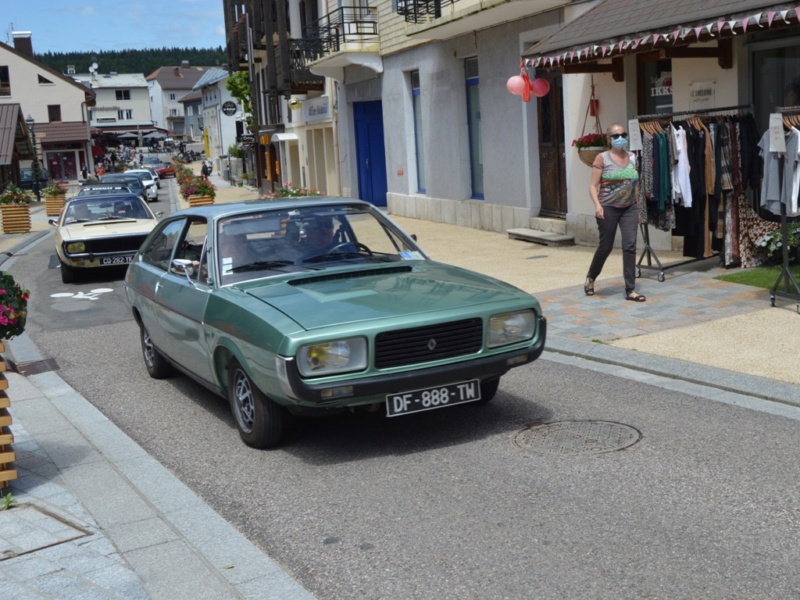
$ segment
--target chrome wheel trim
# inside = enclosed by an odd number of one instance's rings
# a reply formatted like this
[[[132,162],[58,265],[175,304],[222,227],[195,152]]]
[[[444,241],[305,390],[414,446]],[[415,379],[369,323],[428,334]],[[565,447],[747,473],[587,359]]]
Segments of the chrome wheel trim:
[[[155,361],[155,353],[156,351],[148,332],[145,327],[142,330],[143,354],[144,360],[146,364],[149,368],[153,368]]]
[[[246,433],[252,433],[255,421],[255,401],[248,377],[241,369],[236,369],[234,373],[233,398],[235,404],[237,420],[242,431]]]

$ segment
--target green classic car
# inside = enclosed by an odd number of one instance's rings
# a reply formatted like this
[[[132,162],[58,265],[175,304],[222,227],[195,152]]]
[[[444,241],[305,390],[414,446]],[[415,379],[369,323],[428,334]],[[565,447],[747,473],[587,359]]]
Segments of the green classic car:
[[[496,394],[500,377],[512,368],[535,361],[545,348],[546,322],[537,299],[515,287],[483,275],[430,260],[413,239],[370,203],[345,198],[292,198],[285,201],[260,201],[202,206],[180,211],[162,220],[143,243],[125,275],[126,296],[140,331],[144,364],[152,378],[168,377],[177,369],[229,400],[242,440],[251,447],[266,448],[280,443],[286,413],[301,415],[331,414],[350,408],[379,409],[391,417],[466,403],[486,403]]]

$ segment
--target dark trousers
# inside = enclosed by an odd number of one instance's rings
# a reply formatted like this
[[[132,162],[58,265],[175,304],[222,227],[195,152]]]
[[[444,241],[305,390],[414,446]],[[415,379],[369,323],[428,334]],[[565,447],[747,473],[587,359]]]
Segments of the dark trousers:
[[[599,235],[599,243],[590,266],[587,276],[594,280],[600,275],[606,260],[612,251],[615,239],[617,227],[619,227],[622,236],[621,243],[623,255],[623,273],[626,294],[629,294],[635,290],[636,251],[638,224],[638,206],[634,204],[626,208],[604,207],[604,219],[597,219]]]

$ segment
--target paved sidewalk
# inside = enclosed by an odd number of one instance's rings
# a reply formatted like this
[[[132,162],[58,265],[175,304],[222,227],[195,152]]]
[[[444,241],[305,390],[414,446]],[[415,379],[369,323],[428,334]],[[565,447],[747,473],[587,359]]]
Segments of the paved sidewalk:
[[[205,598],[312,599],[311,595],[100,413],[52,371],[26,376],[8,373],[19,478],[9,488],[20,505],[9,511],[0,511],[0,596],[15,598]],[[501,234],[403,218],[394,219],[417,236],[430,257],[490,274],[537,295],[548,319],[548,343],[543,358],[607,372],[707,399],[753,407],[759,398],[774,401],[757,406],[780,415],[800,408],[800,371],[793,366],[800,326],[794,300],[778,299],[776,308],[770,307],[768,291],[722,282],[714,278],[723,271],[714,258],[668,269],[664,283],[646,269],[636,286],[649,300],[640,304],[624,301],[619,254],[611,255],[594,297],[584,296],[581,286],[593,249],[580,247],[553,248],[512,240]],[[0,235],[0,269],[8,268],[15,253],[51,234],[43,204],[34,205],[30,235]],[[9,358],[19,364],[44,359],[25,334],[9,342]],[[214,174],[211,179],[218,187],[217,203],[257,198],[255,190],[230,186]],[[672,253],[658,253],[664,265],[685,262],[684,258]],[[185,206],[172,188],[169,196],[172,210]]]

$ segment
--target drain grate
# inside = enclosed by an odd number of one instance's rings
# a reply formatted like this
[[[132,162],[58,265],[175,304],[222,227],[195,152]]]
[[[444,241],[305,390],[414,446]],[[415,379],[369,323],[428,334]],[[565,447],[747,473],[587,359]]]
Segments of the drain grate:
[[[17,363],[13,363],[9,360],[11,370],[20,374],[26,376],[52,371],[58,371],[59,367],[55,359],[50,358],[42,360]]]
[[[619,423],[594,420],[585,421],[565,421],[530,425],[514,437],[514,443],[521,448],[541,453],[567,455],[590,454],[598,454],[620,450],[631,446],[639,441],[642,436],[641,432],[633,427]]]

